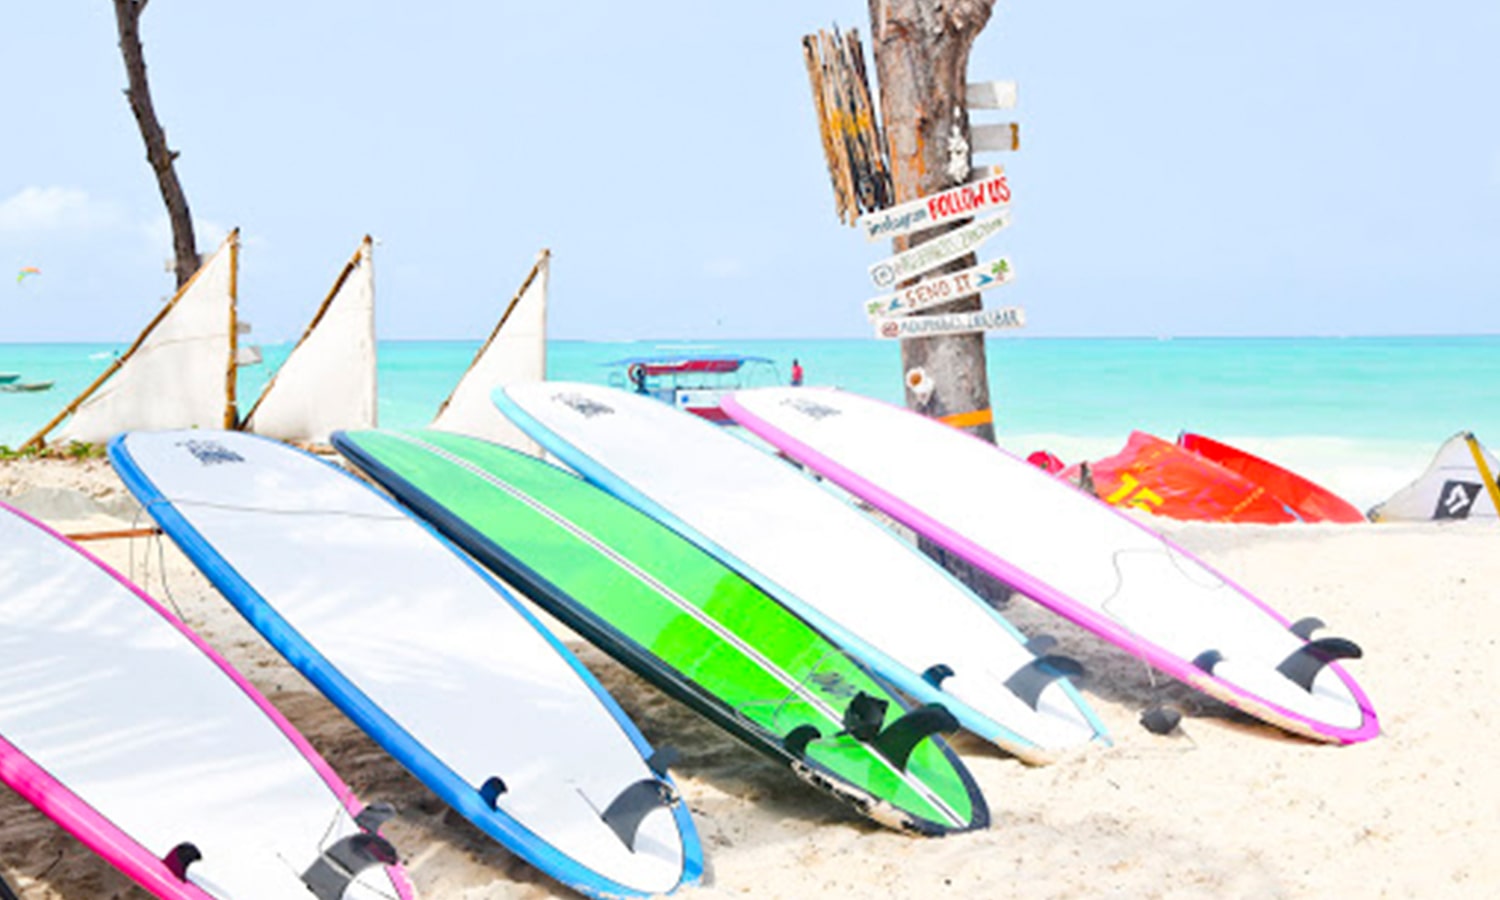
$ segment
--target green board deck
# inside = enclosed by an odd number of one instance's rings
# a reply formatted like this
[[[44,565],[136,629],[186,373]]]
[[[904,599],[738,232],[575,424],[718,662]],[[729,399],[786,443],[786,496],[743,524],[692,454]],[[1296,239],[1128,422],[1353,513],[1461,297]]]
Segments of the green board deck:
[[[551,464],[482,440],[436,431],[358,431],[334,433],[334,446],[375,481],[513,586],[617,660],[755,748],[786,764],[805,781],[836,795],[884,826],[935,836],[987,826],[988,808],[966,768],[932,729],[951,730],[957,725],[941,707],[909,708],[848,655],[766,593],[648,516]]]

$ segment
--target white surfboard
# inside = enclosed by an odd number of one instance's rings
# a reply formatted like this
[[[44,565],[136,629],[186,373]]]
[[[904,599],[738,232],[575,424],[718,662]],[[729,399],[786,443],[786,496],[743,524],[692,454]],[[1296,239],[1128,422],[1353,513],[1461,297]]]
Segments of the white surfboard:
[[[111,569],[25,515],[0,504],[0,779],[155,896],[170,898],[377,900],[413,896],[388,844],[372,833],[380,817],[366,818],[350,790],[266,699],[176,619]],[[337,869],[352,859],[364,865],[352,882]]]
[[[109,445],[114,467],[154,518],[234,606],[316,686],[410,771],[470,822],[548,874],[579,891],[596,896],[638,896],[668,892],[700,874],[700,850],[687,812],[660,766],[646,761],[651,749],[596,680],[489,576],[384,496],[342,470],[283,444],[243,433],[184,431],[122,434]]]
[[[843,391],[767,389],[735,393],[724,405],[738,423],[866,501],[1031,598],[1185,682],[1276,725],[1316,739],[1348,743],[1378,735],[1378,723],[1366,695],[1335,660],[1360,656],[1360,648],[1345,639],[1309,637],[1323,623],[1311,617],[1294,623],[1146,527],[987,442],[906,410]]]
[[[655,517],[737,569],[908,694],[946,706],[965,728],[1031,762],[1042,762],[1102,735],[1103,729],[1069,682],[1056,677],[1069,667],[1055,658],[1040,660],[1017,631],[945,572],[885,529],[786,464],[720,428],[642,396],[594,385],[549,382],[496,389],[496,404],[551,453],[591,481]]]

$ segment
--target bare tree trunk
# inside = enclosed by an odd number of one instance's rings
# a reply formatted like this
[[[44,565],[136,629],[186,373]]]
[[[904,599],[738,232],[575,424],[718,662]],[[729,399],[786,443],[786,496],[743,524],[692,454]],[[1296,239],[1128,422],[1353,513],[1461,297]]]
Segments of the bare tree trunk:
[[[129,82],[126,94],[147,148],[147,158],[156,176],[172,227],[177,287],[181,288],[199,268],[200,260],[197,252],[191,217],[185,195],[175,172],[174,161],[179,154],[168,148],[165,133],[156,116],[150,95],[139,31],[139,19],[150,0],[114,0],[121,49]]]
[[[873,49],[879,81],[881,113],[887,139],[896,203],[944,190],[969,179],[971,165],[970,130],[964,98],[969,54],[974,39],[989,21],[995,0],[869,0]],[[983,333],[902,340],[901,345],[903,372],[921,367],[934,391],[924,398],[907,387],[906,400],[908,407],[966,429],[988,441],[994,439]],[[982,305],[978,295],[969,295],[923,312],[931,314],[979,310]],[[895,241],[897,251],[932,239],[957,226],[932,228]],[[976,264],[975,255],[970,254],[930,274],[962,270]]]

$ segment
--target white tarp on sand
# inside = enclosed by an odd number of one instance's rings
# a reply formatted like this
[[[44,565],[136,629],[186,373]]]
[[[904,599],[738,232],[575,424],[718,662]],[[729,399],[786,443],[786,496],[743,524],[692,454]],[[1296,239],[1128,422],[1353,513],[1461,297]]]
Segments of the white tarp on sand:
[[[245,419],[242,429],[287,441],[327,445],[331,432],[337,429],[357,429],[377,427],[376,349],[374,315],[374,279],[371,238],[367,237],[345,267],[293,351],[272,378]]]

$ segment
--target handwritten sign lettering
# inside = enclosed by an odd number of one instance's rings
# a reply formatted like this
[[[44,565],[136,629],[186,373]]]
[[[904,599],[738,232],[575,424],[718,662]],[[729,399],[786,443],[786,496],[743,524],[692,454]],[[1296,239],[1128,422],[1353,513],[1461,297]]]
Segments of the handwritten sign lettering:
[[[1018,307],[1006,307],[998,309],[944,315],[878,319],[875,323],[876,336],[885,339],[902,339],[979,332],[998,329],[1024,328],[1025,321],[1024,310]]]
[[[1011,192],[1002,167],[992,167],[989,175],[977,181],[955,187],[940,193],[860,216],[857,222],[868,241],[892,238],[983,211],[1008,205],[1011,200]]]
[[[1013,279],[1013,268],[1008,258],[1002,257],[959,272],[921,281],[896,293],[868,300],[865,306],[866,313],[870,318],[900,316],[956,299],[1007,283]]]
[[[1009,210],[1003,210],[997,215],[987,219],[978,220],[911,249],[895,255],[870,267],[869,274],[876,287],[887,288],[902,280],[915,276],[949,262],[977,249],[985,240],[1010,224]]]

